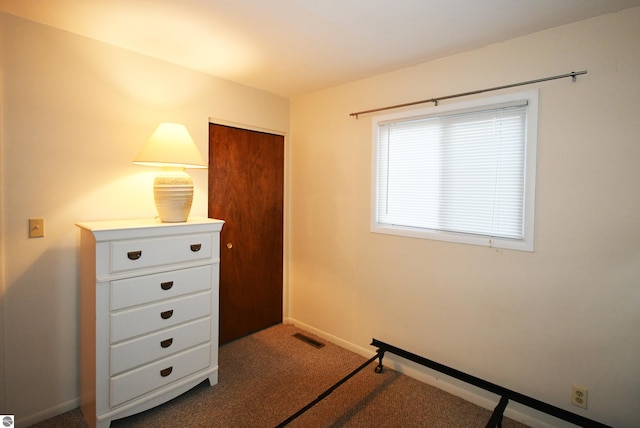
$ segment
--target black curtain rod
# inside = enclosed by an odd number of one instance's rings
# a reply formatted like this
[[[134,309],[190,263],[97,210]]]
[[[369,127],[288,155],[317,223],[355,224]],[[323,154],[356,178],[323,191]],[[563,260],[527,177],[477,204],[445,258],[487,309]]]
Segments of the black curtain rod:
[[[531,84],[547,81],[571,77],[575,83],[578,75],[588,74],[586,70],[575,72],[532,80],[495,87],[462,93],[451,95],[438,97],[424,100],[384,107],[351,113],[350,116],[355,116],[357,120],[359,115],[410,106],[420,104],[432,102],[437,106],[439,101],[454,98],[473,95],[491,91],[493,91]]]

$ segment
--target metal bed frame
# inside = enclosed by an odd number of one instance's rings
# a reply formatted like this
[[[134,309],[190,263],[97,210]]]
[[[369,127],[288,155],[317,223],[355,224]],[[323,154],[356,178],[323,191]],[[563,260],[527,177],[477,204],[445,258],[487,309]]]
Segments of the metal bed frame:
[[[378,358],[379,362],[375,369],[375,373],[381,373],[383,369],[382,361],[386,351],[411,361],[495,394],[501,397],[485,427],[488,428],[498,428],[502,427],[504,412],[510,400],[584,428],[612,428],[609,426],[522,394],[444,365],[380,341],[374,338],[371,345],[378,348],[376,355],[371,358],[321,394],[314,400],[277,426],[277,428],[284,427],[321,401],[329,395],[340,386]]]

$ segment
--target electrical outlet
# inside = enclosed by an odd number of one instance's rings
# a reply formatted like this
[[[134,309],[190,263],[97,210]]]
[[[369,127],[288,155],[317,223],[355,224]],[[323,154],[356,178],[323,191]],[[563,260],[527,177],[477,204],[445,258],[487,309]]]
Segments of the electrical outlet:
[[[571,403],[576,406],[587,409],[587,401],[588,391],[586,387],[576,385],[572,385],[571,399]]]

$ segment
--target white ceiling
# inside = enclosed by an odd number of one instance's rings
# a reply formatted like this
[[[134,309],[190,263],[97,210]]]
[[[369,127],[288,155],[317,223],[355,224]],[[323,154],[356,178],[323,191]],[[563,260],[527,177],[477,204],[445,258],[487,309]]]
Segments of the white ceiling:
[[[640,5],[640,0],[16,0],[0,0],[0,10],[236,82],[284,96],[294,96],[461,52],[587,18]]]

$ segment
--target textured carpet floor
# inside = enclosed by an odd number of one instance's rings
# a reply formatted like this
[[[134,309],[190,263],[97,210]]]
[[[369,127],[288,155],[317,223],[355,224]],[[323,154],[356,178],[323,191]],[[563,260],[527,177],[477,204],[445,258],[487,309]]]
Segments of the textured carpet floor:
[[[289,325],[278,325],[224,345],[219,350],[219,384],[211,388],[206,381],[180,397],[146,412],[111,422],[112,428],[135,427],[273,427],[285,420],[338,381],[364,363],[367,359]],[[302,427],[438,427],[448,428],[484,427],[492,412],[387,368],[380,375],[374,372],[375,362],[351,378],[320,403],[288,425],[293,428]],[[70,428],[87,426],[80,411],[76,409],[33,426],[39,428]],[[301,332],[326,345],[318,349],[292,336]],[[505,418],[503,428],[519,428],[525,426]]]

